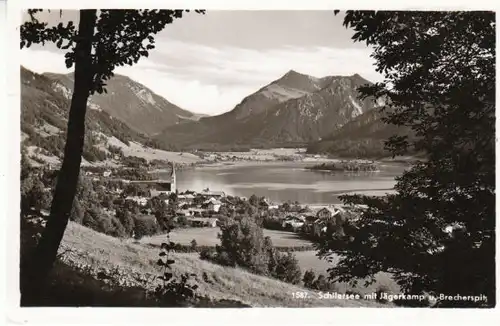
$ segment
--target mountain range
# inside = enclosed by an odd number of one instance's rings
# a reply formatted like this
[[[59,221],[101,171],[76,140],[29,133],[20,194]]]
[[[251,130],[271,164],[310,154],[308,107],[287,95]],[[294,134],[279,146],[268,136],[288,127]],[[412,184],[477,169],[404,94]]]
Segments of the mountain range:
[[[94,110],[102,110],[106,112],[110,115],[122,121],[135,131],[149,136],[153,136],[159,133],[168,126],[178,124],[186,121],[199,119],[199,115],[180,108],[155,93],[143,85],[123,75],[116,75],[106,82],[107,93],[93,95],[89,98],[88,107]],[[53,85],[62,92],[67,99],[71,99],[72,89],[74,81],[73,73],[69,74],[63,74],[45,73],[44,75],[54,81]]]
[[[309,153],[353,153],[352,148],[381,148],[384,140],[393,134],[408,131],[383,123],[378,108],[384,105],[383,101],[375,102],[371,99],[359,100],[357,87],[371,83],[357,74],[350,76],[331,76],[316,78],[291,70],[286,74],[244,98],[233,110],[217,116],[203,117],[178,107],[142,85],[125,76],[117,75],[107,82],[107,93],[93,95],[88,102],[87,126],[88,132],[86,144],[87,152],[96,146],[103,149],[95,135],[114,137],[124,142],[133,141],[137,143],[164,149],[202,149],[225,150],[244,147],[308,146]],[[35,138],[42,148],[51,149],[51,154],[61,156],[73,81],[73,74],[36,74],[22,67],[21,71],[22,99],[22,128],[24,137]],[[51,140],[58,145],[48,145],[47,140]]]
[[[197,121],[167,127],[158,137],[160,140],[192,148],[209,147],[213,144],[226,145],[270,146],[278,146],[301,145],[316,141],[338,129],[356,117],[371,110],[379,105],[370,99],[359,100],[357,87],[371,83],[357,74],[350,76],[330,76],[318,78],[302,74],[292,70],[280,78],[263,87],[254,93],[246,97],[232,110],[219,116],[203,118]]]
[[[383,157],[389,155],[384,150],[384,144],[387,139],[394,135],[411,135],[411,130],[407,127],[393,125],[385,123],[382,119],[386,113],[378,109],[373,109],[355,118],[347,123],[341,128],[335,131],[318,141],[310,143],[306,151],[311,154],[334,154],[341,157]]]

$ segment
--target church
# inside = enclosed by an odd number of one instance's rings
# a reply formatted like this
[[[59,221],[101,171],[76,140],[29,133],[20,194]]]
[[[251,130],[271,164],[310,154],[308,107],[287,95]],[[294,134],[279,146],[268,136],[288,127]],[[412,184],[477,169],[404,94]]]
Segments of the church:
[[[151,197],[160,196],[158,195],[164,194],[169,195],[177,192],[176,183],[176,177],[175,164],[170,162],[167,170],[161,172],[161,177],[154,180],[145,180],[133,181],[130,183],[138,184],[148,189]]]

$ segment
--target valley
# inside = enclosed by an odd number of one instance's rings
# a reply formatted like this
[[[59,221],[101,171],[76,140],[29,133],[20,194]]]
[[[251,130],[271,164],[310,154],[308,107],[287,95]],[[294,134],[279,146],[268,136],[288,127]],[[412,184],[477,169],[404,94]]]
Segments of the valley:
[[[306,215],[310,219],[322,210],[343,209],[338,196],[351,193],[380,196],[393,192],[394,178],[409,166],[397,162],[377,160],[378,171],[320,169],[315,167],[342,164],[343,153],[329,150],[311,150],[311,144],[346,126],[345,139],[351,137],[352,123],[375,111],[378,104],[367,99],[358,103],[355,89],[367,81],[358,75],[315,78],[292,70],[246,98],[231,111],[218,116],[202,117],[179,108],[126,77],[117,75],[110,81],[109,94],[95,95],[89,100],[86,124],[86,137],[81,166],[81,184],[74,213],[63,243],[61,261],[66,267],[95,279],[104,272],[120,287],[138,286],[147,290],[156,270],[153,258],[166,236],[164,227],[171,222],[177,228],[168,236],[183,250],[174,254],[179,274],[183,271],[207,275],[200,284],[200,293],[209,300],[230,300],[253,306],[377,306],[376,301],[316,301],[313,291],[310,301],[298,302],[290,299],[290,293],[305,290],[298,279],[292,280],[281,274],[271,277],[265,273],[220,265],[216,258],[202,258],[202,250],[214,250],[220,243],[221,225],[247,218],[264,221],[259,231],[272,242],[272,247],[283,254],[292,249],[295,268],[303,273],[309,269],[319,276],[314,289],[332,290],[332,285],[320,280],[335,263],[318,258],[312,240],[326,220],[302,222]],[[51,185],[61,164],[69,103],[71,96],[72,75],[44,74],[39,76],[22,67],[22,152],[34,175],[23,181],[28,201],[32,193],[39,191],[44,201],[27,208],[28,220],[43,219],[50,207]],[[396,294],[400,290],[389,275],[379,274],[372,286],[366,287],[337,282],[334,287],[340,293],[368,294],[383,286]],[[257,282],[265,293],[249,294],[250,282]],[[36,175],[41,177],[43,186],[29,184]],[[210,193],[223,193],[222,197],[211,197]],[[352,157],[359,158],[359,152],[353,152]],[[169,190],[161,189],[167,181]],[[287,224],[293,225],[293,233],[288,229]],[[193,196],[197,203],[187,200]],[[240,284],[234,291],[232,284]],[[386,157],[378,153],[377,159]]]
[[[121,9],[19,9],[13,36],[21,36],[14,55],[21,57],[18,86],[7,84],[9,98],[20,90],[20,143],[9,134],[10,124],[6,130],[7,178],[20,155],[20,186],[6,192],[5,203],[13,208],[8,229],[8,297],[18,301],[8,305],[11,320],[24,323],[33,320],[28,307],[114,307],[129,308],[372,307],[475,308],[485,311],[496,306],[496,270],[495,98],[496,27],[494,11],[303,10]],[[287,323],[345,323],[337,313],[286,313],[277,320]],[[119,314],[109,313],[109,320],[79,308],[85,318],[95,317],[98,323],[117,321]],[[154,314],[140,312],[130,319],[135,309],[127,309],[127,320],[143,323]],[[50,314],[42,321],[49,324],[61,315],[75,322],[77,314]],[[182,310],[179,321],[188,322],[196,310]],[[350,318],[369,317],[364,321],[375,322],[370,315],[346,313]],[[10,118],[15,107],[4,109]]]

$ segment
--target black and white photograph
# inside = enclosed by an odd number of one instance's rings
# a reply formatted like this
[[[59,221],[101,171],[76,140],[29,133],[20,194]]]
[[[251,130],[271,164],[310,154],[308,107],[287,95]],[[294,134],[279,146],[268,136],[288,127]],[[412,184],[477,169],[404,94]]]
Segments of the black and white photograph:
[[[20,116],[19,147],[20,198],[12,203],[20,213],[19,234],[18,306],[22,307],[229,308],[371,308],[413,309],[470,308],[489,311],[496,306],[495,174],[496,14],[490,10],[317,10],[227,10],[185,6],[190,9],[25,8],[18,13],[18,41]]]

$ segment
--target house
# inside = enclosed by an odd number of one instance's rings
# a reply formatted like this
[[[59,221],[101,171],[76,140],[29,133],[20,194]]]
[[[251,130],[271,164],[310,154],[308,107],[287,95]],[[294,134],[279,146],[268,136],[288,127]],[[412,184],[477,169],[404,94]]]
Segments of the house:
[[[208,187],[201,192],[200,193],[202,196],[207,197],[213,197],[217,199],[218,199],[222,198],[226,196],[224,192],[222,191],[210,191]]]
[[[316,217],[319,219],[327,219],[332,217],[338,214],[340,211],[332,207],[326,207],[322,208],[316,213]]]
[[[269,205],[268,208],[270,210],[275,210],[279,209],[279,205],[274,203],[273,203]]]
[[[153,213],[151,209],[149,208],[145,209],[140,210],[141,214],[147,215],[151,215]]]
[[[216,227],[218,223],[218,218],[209,218],[191,217],[193,218],[189,218],[189,221],[193,227]]]
[[[181,194],[177,196],[177,200],[181,202],[186,203],[189,205],[192,205],[194,201],[194,197],[195,198],[193,194]]]
[[[291,215],[286,217],[282,224],[283,229],[284,228],[291,228],[293,229],[302,227],[305,223],[306,219],[305,217],[300,215],[299,216],[295,216]]]
[[[317,219],[316,215],[309,214],[304,216],[305,218],[305,223],[310,224],[312,224],[318,220],[318,217]]]
[[[148,200],[149,199],[145,197],[135,196],[128,196],[124,199],[133,201],[137,203],[141,206],[145,206],[147,204]]]
[[[261,201],[260,205],[266,209],[269,210],[274,209],[278,209],[279,207],[279,205],[271,202],[266,198],[264,198],[263,201]]]
[[[176,210],[176,215],[190,217],[188,216],[192,216],[192,211],[191,211],[187,209]]]
[[[200,217],[202,217],[206,211],[204,209],[198,208],[190,208],[189,211],[191,212],[191,216]]]
[[[205,208],[209,210],[210,211],[218,212],[222,204],[221,201],[218,200],[213,197],[210,198],[203,203]]]
[[[180,202],[179,204],[178,202],[178,207],[182,209],[189,209],[190,205],[188,203],[184,202]]]
[[[221,203],[225,205],[228,209],[234,210],[236,206],[235,203],[230,200],[226,198],[221,198]]]
[[[316,219],[314,222],[320,229],[322,233],[327,231],[327,226],[329,221],[336,223],[334,224],[339,224],[343,223],[343,220],[346,216],[341,213],[345,212],[345,209],[341,207],[337,208],[330,207],[326,208],[323,208],[319,211],[317,212]],[[327,213],[330,212],[330,214]]]

